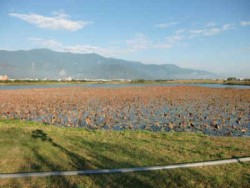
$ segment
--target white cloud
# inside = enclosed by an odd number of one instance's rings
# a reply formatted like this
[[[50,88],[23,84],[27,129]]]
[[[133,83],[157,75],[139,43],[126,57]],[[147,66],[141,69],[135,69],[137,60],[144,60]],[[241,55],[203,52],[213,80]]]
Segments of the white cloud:
[[[66,45],[60,42],[53,39],[47,39],[34,37],[30,37],[28,40],[32,42],[34,44],[34,48],[48,48],[57,51],[66,52],[77,53],[81,54],[82,53],[95,53],[108,57],[118,57],[122,55],[125,55],[142,51],[150,49],[165,49],[170,48],[174,45],[178,43],[178,41],[184,40],[182,36],[172,36],[166,37],[163,41],[158,43],[153,41],[148,40],[146,36],[143,34],[137,34],[133,39],[122,41],[119,42],[119,45],[115,45],[102,47],[98,46],[90,45],[78,45],[80,44],[72,45]]]
[[[33,42],[35,44],[43,47],[55,49],[57,48],[59,49],[63,46],[62,43],[59,42],[55,40],[51,39],[45,39],[34,37],[30,37],[28,40]]]
[[[152,49],[167,49],[172,47],[177,44],[181,41],[184,40],[184,36],[177,35],[169,36],[166,37],[162,40],[160,42],[156,41],[149,40],[144,34],[137,34],[135,38],[131,40],[126,40],[127,48],[127,52],[135,52],[143,50]]]
[[[209,35],[207,36],[211,35],[215,35],[218,34],[222,32],[222,29],[218,28],[213,28],[206,30],[202,33],[205,35]]]
[[[228,30],[232,29],[232,24],[225,24],[220,27],[210,27],[207,29],[208,28],[202,29],[191,30],[188,32],[192,35],[190,35],[191,37],[198,36],[209,36],[218,34]]]
[[[179,35],[185,32],[187,30],[183,29],[178,29],[180,30],[176,30],[175,34],[176,32],[176,35]]]
[[[173,35],[168,36],[162,39],[154,40],[150,40],[145,34],[141,33],[137,34],[134,38],[126,40],[109,42],[106,46],[84,45],[78,45],[80,44],[72,45],[66,45],[62,43],[52,39],[47,39],[32,37],[28,39],[37,46],[34,47],[40,47],[49,48],[58,51],[76,53],[96,53],[108,57],[118,57],[122,55],[127,55],[129,54],[152,49],[167,49],[171,48],[175,46],[180,46],[187,45],[186,41],[194,37],[203,36],[210,36],[219,34],[233,28],[233,24],[225,24],[218,27],[205,27],[201,29],[188,30],[182,29],[176,30]],[[52,14],[62,17],[68,17],[64,13],[58,12],[60,13],[56,12]]]
[[[33,13],[29,14],[9,13],[9,16],[15,17],[22,20],[34,25],[40,28],[48,29],[53,30],[64,30],[75,31],[81,29],[86,26],[92,23],[93,22],[87,21],[74,21],[69,19],[70,17],[69,15],[64,13],[64,11],[60,11],[58,12],[53,12],[53,15],[55,16],[50,17],[37,14]]]
[[[89,53],[95,53],[108,57],[112,57],[130,53],[134,52],[134,50],[132,50],[129,48],[124,48],[112,46],[110,47],[102,47],[90,45],[66,45],[53,39],[46,39],[42,38],[30,37],[28,40],[32,42],[35,46],[37,48],[48,48],[57,51],[64,52],[68,52],[80,54]]]
[[[213,22],[208,22],[205,28],[199,29],[190,30],[182,29],[176,30],[174,35],[166,37],[165,38],[165,39],[160,42],[151,42],[148,48],[163,49],[171,48],[174,46],[180,46],[187,45],[187,43],[183,43],[188,39],[190,39],[194,37],[201,36],[210,36],[219,34],[229,30],[233,29],[233,24],[226,24],[216,27],[215,28],[216,24]]]
[[[135,51],[148,49],[152,45],[152,41],[148,40],[146,36],[143,34],[137,34],[135,38],[134,39],[126,40],[126,44],[128,45],[130,49]]]
[[[222,27],[223,32],[224,31],[229,30],[233,28],[233,25],[231,24],[224,24]]]
[[[250,26],[250,21],[241,21],[240,24],[242,26]]]
[[[161,28],[166,28],[177,24],[180,22],[172,22],[168,23],[165,23],[157,24],[156,27]]]
[[[163,42],[161,43],[155,44],[154,47],[156,49],[167,49],[172,47],[172,44],[171,44],[167,42]]]
[[[63,9],[61,9],[57,11],[53,11],[52,14],[53,15],[56,17],[64,18],[68,18],[71,17],[67,14],[65,12]]]
[[[34,37],[30,37],[28,40],[30,41],[38,47],[49,48],[58,51],[76,53],[96,53],[101,55],[110,57],[112,56],[116,56],[133,53],[151,48],[153,48],[153,42],[147,39],[147,37],[143,34],[138,34],[132,39],[118,42],[117,45],[114,44],[104,47],[89,45],[64,45],[64,44],[53,39],[47,39]]]
[[[172,36],[170,36],[166,37],[166,40],[170,42],[171,43],[172,43],[183,40],[184,38],[184,36],[176,35]]]
[[[121,55],[128,54],[129,52],[129,50],[121,48],[111,47],[103,47],[88,45],[75,45],[71,46],[65,46],[63,47],[63,51],[74,53],[84,54],[85,53],[95,53],[108,57],[113,57]]]
[[[61,69],[59,73],[59,76],[63,77],[67,75],[67,73],[65,69]]]
[[[176,35],[172,35],[174,36],[169,36],[164,39],[163,42],[162,42],[155,44],[154,43],[154,48],[159,49],[165,49],[173,47],[175,45],[179,44],[180,42],[181,41],[185,39],[185,37],[184,36]]]
[[[216,23],[214,22],[209,22],[204,26],[209,27],[215,27],[216,25]]]
[[[194,34],[201,34],[206,30],[197,29],[199,30],[190,30],[189,33]]]

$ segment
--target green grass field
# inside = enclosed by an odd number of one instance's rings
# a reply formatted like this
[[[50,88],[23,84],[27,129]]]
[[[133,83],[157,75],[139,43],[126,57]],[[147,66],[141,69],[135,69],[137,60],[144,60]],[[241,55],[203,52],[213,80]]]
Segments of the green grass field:
[[[192,133],[181,133],[171,132],[167,133],[159,132],[156,133],[144,131],[123,131],[119,132],[99,130],[93,131],[82,129],[51,126],[29,122],[21,122],[17,120],[0,120],[0,173],[7,173],[41,171],[68,170],[85,169],[118,168],[142,166],[160,165],[221,159],[236,157],[250,156],[250,137],[215,137]],[[5,179],[0,180],[0,187],[250,187],[250,163],[238,163],[225,165],[194,168],[131,173],[121,174],[79,176],[57,177],[27,178],[21,179]]]

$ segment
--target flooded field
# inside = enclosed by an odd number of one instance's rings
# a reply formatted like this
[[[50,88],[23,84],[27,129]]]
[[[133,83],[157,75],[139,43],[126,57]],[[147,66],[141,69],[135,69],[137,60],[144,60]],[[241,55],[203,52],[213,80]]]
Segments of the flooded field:
[[[210,135],[245,136],[250,136],[250,89],[215,88],[188,86],[135,86],[131,87],[77,87],[55,88],[43,88],[12,90],[0,90],[0,119],[15,119],[36,121],[60,126],[81,127],[92,129],[123,130],[127,129],[136,130],[165,131],[183,131],[202,132]]]

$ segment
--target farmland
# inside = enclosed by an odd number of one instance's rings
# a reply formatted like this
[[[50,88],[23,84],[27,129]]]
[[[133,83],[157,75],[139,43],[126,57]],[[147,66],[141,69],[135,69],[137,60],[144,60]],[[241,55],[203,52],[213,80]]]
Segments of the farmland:
[[[246,89],[221,89],[186,86],[171,86],[167,87],[159,86],[147,86],[143,87],[103,88],[83,88],[79,87],[65,88],[32,89],[14,90],[1,90],[0,106],[0,119],[14,119],[41,122],[45,124],[52,125],[72,127],[82,127],[90,129],[123,130],[138,130],[161,131],[166,132],[170,131],[185,132],[195,132],[204,133],[210,135],[218,135],[237,136],[250,135],[249,104],[250,106],[250,90]]]

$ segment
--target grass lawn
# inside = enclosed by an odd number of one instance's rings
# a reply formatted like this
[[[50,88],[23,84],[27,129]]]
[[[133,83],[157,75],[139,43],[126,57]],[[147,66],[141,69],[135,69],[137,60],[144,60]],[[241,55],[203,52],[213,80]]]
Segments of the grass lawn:
[[[42,124],[15,120],[0,120],[0,173],[65,170],[88,169],[113,168],[120,168],[142,166],[160,165],[221,159],[236,157],[250,156],[250,137],[215,137],[194,133],[159,132],[135,131],[121,131],[121,132],[98,130],[94,131],[83,129],[51,126]],[[250,187],[250,163],[238,163],[225,165],[194,168],[131,173],[121,174],[80,176],[9,179],[0,179],[0,187]]]

